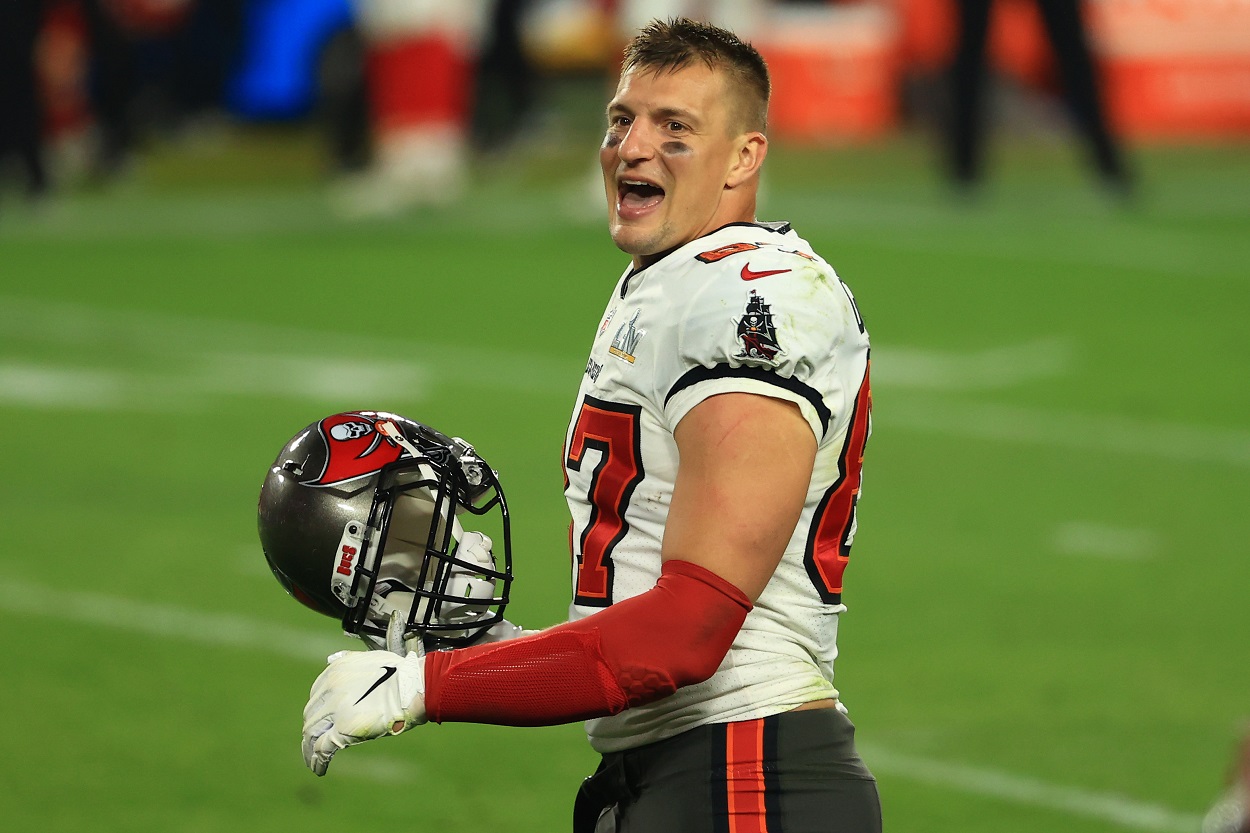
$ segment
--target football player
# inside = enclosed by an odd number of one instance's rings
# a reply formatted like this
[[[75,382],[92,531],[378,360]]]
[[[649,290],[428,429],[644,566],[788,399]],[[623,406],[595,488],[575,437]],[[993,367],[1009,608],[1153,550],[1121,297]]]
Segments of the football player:
[[[373,160],[368,170],[339,182],[335,195],[336,206],[347,216],[386,216],[416,205],[444,205],[459,199],[468,170],[472,78],[490,4],[483,0],[355,0],[359,28],[367,47],[366,68]]]
[[[323,775],[338,750],[430,721],[541,726],[583,720],[602,765],[583,784],[573,805],[575,831],[881,830],[876,783],[855,749],[853,726],[832,680],[845,570],[855,533],[863,454],[870,431],[869,340],[852,295],[830,265],[788,224],[756,221],[757,192],[767,151],[768,71],[758,52],[725,29],[681,19],[648,24],[627,47],[599,154],[612,241],[631,258],[593,331],[590,354],[565,439],[566,495],[573,519],[570,621],[527,633],[499,619],[467,646],[424,653],[411,635],[422,631],[415,607],[391,620],[386,649],[337,654],[314,683],[304,714],[303,752],[308,766]],[[474,562],[446,549],[462,573]]]

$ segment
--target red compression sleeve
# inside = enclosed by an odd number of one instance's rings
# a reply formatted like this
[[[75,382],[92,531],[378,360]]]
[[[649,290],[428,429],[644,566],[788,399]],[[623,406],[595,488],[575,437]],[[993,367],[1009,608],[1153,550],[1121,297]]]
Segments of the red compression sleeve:
[[[715,673],[753,605],[741,590],[705,568],[682,560],[665,561],[658,582],[652,589],[575,622],[566,623],[521,639],[429,654],[426,659],[426,709],[433,722],[470,722],[522,726],[554,725],[605,716],[667,696],[680,687],[705,680]]]

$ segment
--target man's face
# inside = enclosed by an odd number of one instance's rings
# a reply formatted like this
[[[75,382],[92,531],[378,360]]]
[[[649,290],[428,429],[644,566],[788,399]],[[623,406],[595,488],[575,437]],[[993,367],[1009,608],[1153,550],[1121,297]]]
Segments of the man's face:
[[[675,248],[704,235],[729,222],[754,219],[735,215],[741,212],[740,203],[723,201],[732,168],[738,159],[743,131],[733,122],[734,106],[723,75],[698,62],[674,72],[633,69],[622,75],[615,96],[607,107],[608,130],[599,152],[609,211],[609,231],[618,248],[634,256],[636,266],[645,266]]]

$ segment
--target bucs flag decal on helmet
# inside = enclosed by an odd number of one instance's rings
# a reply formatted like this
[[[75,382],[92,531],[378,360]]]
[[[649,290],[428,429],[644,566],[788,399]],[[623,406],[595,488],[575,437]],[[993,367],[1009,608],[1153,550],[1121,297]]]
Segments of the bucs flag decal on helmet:
[[[408,454],[404,448],[378,430],[378,415],[354,412],[337,414],[323,419],[317,425],[326,445],[327,456],[324,470],[314,480],[304,481],[305,486],[333,486],[374,473]]]

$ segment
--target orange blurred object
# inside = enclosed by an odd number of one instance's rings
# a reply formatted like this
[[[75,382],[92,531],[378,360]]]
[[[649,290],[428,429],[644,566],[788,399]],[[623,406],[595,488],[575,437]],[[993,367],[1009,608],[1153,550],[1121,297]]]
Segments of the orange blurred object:
[[[54,142],[66,137],[81,134],[93,123],[87,89],[89,54],[86,24],[79,4],[71,2],[54,2],[47,5],[36,51],[36,69],[44,111],[44,129],[46,137]]]
[[[1244,137],[1250,134],[1250,0],[1098,0],[1089,4],[1089,21],[1094,48],[1101,57],[1105,98],[1112,126],[1126,136],[1162,139]]]
[[[369,91],[377,131],[381,133],[409,128],[415,125],[441,124],[462,125],[468,116],[471,79],[469,59],[449,38],[436,34],[385,40],[373,45],[368,57]]]
[[[141,37],[151,37],[166,34],[181,26],[186,19],[194,4],[194,0],[106,0],[106,6],[121,28],[133,35]]]
[[[991,9],[986,58],[990,66],[1031,86],[1049,86],[1053,80],[1054,58],[1045,33],[1036,0],[995,0]],[[944,72],[953,60],[958,34],[958,12],[955,0],[887,0],[896,11],[901,27],[901,55],[907,71],[928,74]]]
[[[855,3],[779,12],[751,39],[769,65],[773,90],[770,106],[770,134],[778,139],[817,144],[850,140],[865,140],[881,136],[896,126],[898,109],[900,32],[895,14],[887,7],[873,3]]]

